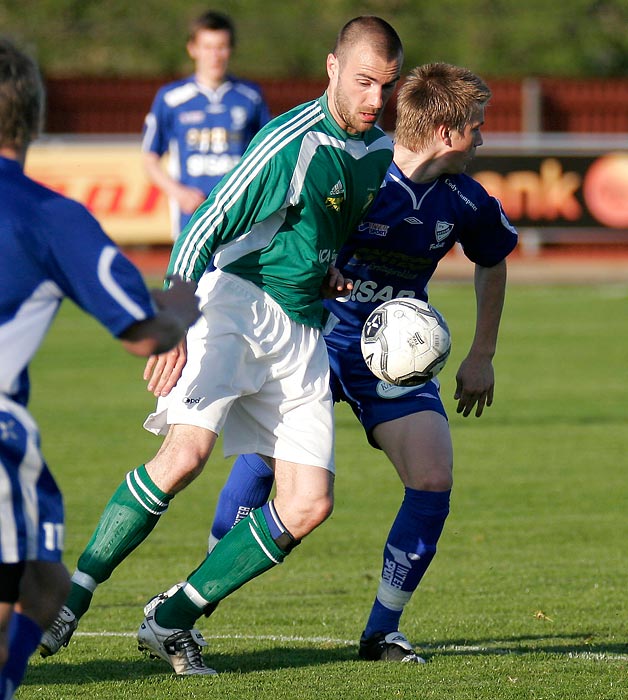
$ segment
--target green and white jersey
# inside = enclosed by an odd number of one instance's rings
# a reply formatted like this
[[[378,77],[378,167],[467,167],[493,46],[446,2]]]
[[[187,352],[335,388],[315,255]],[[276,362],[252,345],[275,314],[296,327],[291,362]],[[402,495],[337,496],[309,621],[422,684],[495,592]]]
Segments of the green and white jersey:
[[[375,197],[392,159],[392,142],[379,127],[353,137],[341,129],[329,112],[326,94],[318,99],[299,106],[273,120],[257,134],[239,163],[216,187],[197,211],[174,245],[168,272],[189,279],[199,280],[210,264],[255,283],[277,301],[291,318],[306,325],[321,328],[323,315],[320,287],[327,270],[347,236],[354,230]]]

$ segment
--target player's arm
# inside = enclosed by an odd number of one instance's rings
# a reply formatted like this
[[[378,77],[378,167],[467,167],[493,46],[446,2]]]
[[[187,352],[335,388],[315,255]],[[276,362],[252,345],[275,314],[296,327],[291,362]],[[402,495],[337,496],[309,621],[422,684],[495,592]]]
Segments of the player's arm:
[[[135,355],[148,357],[171,351],[183,340],[188,327],[196,321],[200,314],[198,300],[195,294],[196,284],[175,278],[171,280],[169,288],[165,290],[156,290],[152,292],[152,297],[158,311],[153,317],[136,322],[127,328],[119,337],[126,350]]]
[[[476,299],[476,323],[474,337],[468,354],[461,364],[456,376],[456,389],[454,397],[458,402],[457,411],[467,417],[475,409],[475,416],[480,417],[485,406],[492,405],[494,388],[494,370],[492,361],[496,350],[499,327],[504,303],[507,272],[505,259],[491,267],[484,267],[479,265],[475,267],[474,283]]]
[[[167,173],[162,164],[160,156],[154,152],[149,151],[142,154],[143,164],[146,175],[151,181],[155,185],[170,198],[174,199],[184,213],[189,214],[193,213],[205,199],[205,193],[200,189],[184,185],[173,178]]]

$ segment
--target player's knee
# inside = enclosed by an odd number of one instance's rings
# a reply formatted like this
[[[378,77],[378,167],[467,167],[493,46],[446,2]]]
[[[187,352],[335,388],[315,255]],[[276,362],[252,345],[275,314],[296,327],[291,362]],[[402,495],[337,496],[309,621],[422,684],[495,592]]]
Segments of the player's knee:
[[[63,564],[58,562],[48,562],[34,561],[28,563],[25,572],[20,593],[19,605],[22,612],[32,619],[44,629],[50,625],[58,614],[70,591],[71,585],[69,573]]]
[[[423,468],[410,471],[408,481],[405,485],[417,490],[434,492],[447,491],[451,490],[453,485],[453,467],[451,463],[445,463],[439,464],[435,463],[429,468]]]
[[[164,445],[155,458],[146,464],[149,475],[156,484],[165,491],[171,494],[177,493],[188,485],[202,472],[210,453],[206,446],[192,441],[183,442],[179,441],[176,445]]]
[[[419,485],[420,490],[435,492],[450,491],[453,485],[453,480],[450,474],[436,474],[427,475],[420,486]]]
[[[303,510],[303,523],[302,527],[309,533],[324,522],[331,514],[333,510],[333,498],[329,495],[325,495],[311,501]]]

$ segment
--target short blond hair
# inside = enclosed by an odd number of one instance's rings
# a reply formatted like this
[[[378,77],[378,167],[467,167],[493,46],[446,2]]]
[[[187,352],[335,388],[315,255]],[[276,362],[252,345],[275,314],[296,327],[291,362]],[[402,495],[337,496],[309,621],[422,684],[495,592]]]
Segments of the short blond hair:
[[[430,143],[437,128],[442,124],[461,133],[470,122],[474,111],[488,103],[492,94],[485,82],[479,77],[466,68],[444,63],[431,63],[413,69],[407,77],[399,91],[397,101],[397,115],[395,137],[397,143],[413,151],[420,151]]]

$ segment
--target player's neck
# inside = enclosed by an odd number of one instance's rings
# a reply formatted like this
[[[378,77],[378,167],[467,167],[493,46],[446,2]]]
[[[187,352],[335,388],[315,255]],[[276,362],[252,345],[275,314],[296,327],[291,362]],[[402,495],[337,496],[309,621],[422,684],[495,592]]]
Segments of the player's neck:
[[[430,150],[422,151],[417,153],[395,143],[394,156],[394,161],[396,165],[405,177],[416,183],[423,183],[432,181],[442,174],[442,168],[440,163]]]
[[[0,157],[16,161],[23,167],[25,161],[26,151],[21,151],[16,149],[12,147],[4,146],[0,146]]]
[[[219,76],[213,75],[204,75],[200,73],[195,73],[195,79],[200,86],[211,90],[215,90],[225,83],[227,79],[226,75]]]

